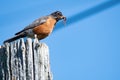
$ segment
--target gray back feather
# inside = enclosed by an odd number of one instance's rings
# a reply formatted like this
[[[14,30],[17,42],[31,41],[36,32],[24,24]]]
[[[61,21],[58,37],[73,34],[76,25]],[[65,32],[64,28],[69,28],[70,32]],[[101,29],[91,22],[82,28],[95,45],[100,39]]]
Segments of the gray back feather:
[[[41,24],[45,23],[48,18],[48,16],[43,16],[45,17],[42,17],[34,21],[30,24],[24,28],[24,29],[19,32],[14,35],[16,35],[20,34],[20,33],[29,29],[31,29],[35,27],[40,25]]]

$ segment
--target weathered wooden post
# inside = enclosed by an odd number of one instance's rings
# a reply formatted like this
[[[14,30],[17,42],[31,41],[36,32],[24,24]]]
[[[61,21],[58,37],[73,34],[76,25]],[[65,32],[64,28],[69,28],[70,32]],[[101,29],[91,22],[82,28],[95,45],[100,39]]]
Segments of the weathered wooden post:
[[[46,44],[42,43],[41,43],[36,39],[35,38],[32,42],[32,39],[28,38],[27,39],[24,43],[24,40],[22,39],[19,40],[11,43],[7,43],[0,47],[0,80],[52,80],[52,74],[50,68],[49,54],[49,50]]]

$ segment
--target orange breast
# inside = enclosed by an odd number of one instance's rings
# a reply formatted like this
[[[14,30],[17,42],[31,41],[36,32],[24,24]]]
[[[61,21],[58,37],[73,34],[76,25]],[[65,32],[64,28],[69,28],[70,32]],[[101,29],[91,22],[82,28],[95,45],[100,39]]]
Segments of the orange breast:
[[[48,36],[52,31],[56,22],[56,20],[51,17],[49,17],[46,22],[34,28],[33,31],[36,35],[37,33],[37,36],[39,40],[44,38]]]

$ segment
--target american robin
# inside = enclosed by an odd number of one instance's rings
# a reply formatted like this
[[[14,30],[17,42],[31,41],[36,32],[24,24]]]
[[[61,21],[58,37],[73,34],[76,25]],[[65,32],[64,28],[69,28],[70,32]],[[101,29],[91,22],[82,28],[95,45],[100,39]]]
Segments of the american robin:
[[[4,43],[9,42],[11,42],[15,40],[20,38],[27,37],[35,38],[35,35],[37,35],[38,40],[44,39],[45,38],[52,32],[55,25],[58,21],[63,19],[65,23],[66,19],[66,17],[62,15],[62,12],[58,11],[52,13],[51,14],[40,18],[32,22],[33,23],[27,26],[22,30],[21,31],[16,33],[14,37],[4,41]]]

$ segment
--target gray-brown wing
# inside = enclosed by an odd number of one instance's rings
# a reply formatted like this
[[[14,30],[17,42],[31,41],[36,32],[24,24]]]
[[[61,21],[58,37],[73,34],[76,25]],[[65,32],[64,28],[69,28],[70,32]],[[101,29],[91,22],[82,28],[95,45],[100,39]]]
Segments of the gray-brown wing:
[[[45,17],[42,17],[34,21],[30,24],[27,26],[22,30],[16,33],[15,35],[17,35],[22,32],[26,30],[31,29],[41,24],[45,23],[48,18],[48,16],[43,16]]]

